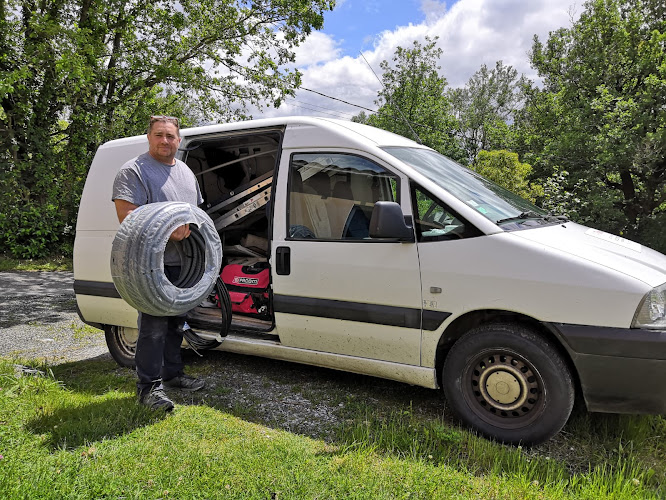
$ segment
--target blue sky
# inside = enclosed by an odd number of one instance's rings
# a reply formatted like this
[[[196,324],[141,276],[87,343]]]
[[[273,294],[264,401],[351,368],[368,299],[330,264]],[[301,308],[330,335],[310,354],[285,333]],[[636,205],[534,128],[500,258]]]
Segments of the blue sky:
[[[392,30],[399,26],[421,22],[425,16],[420,7],[421,2],[417,0],[389,1],[368,0],[364,1],[347,0],[339,3],[334,11],[326,14],[323,32],[331,35],[340,42],[340,47],[345,55],[356,55],[360,50],[370,48],[375,37],[384,30]]]
[[[450,87],[462,87],[483,64],[493,68],[498,59],[535,81],[539,77],[530,66],[528,56],[534,35],[545,41],[550,31],[570,26],[582,10],[583,0],[460,0],[446,2],[437,0],[338,0],[335,10],[324,14],[324,30],[312,33],[296,51],[296,66],[302,73],[302,86],[371,109],[376,109],[375,100],[381,85],[373,73],[380,73],[380,63],[384,60],[390,61],[397,48],[410,46],[416,40],[423,44],[425,37],[438,37],[438,46],[444,52],[439,62],[440,72],[447,80]],[[255,118],[290,115],[317,115],[349,119],[361,109],[303,90],[298,90],[295,98],[288,98],[279,109],[249,110]]]

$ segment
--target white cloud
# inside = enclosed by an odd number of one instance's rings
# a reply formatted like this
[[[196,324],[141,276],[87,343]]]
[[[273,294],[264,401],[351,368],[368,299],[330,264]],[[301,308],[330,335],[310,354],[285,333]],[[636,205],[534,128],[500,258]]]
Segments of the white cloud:
[[[426,16],[425,23],[428,24],[435,22],[446,14],[446,2],[441,2],[437,0],[421,0],[421,7],[420,9],[424,14]]]
[[[426,36],[439,36],[438,46],[444,51],[440,61],[441,71],[452,88],[462,86],[484,63],[493,68],[498,59],[532,79],[537,79],[536,73],[529,65],[528,54],[535,34],[545,41],[550,31],[570,26],[572,10],[580,14],[581,6],[569,0],[458,0],[448,11],[445,4],[436,0],[422,0],[421,5],[425,18],[420,24],[411,24],[374,34],[372,48],[362,53],[378,74],[380,61],[390,60],[398,46],[409,47],[414,40],[424,42]],[[376,110],[374,102],[381,85],[359,55],[343,55],[336,40],[321,33],[314,33],[297,54],[296,65],[303,73],[303,87]],[[262,116],[273,116],[293,114],[320,114],[308,107],[331,113],[343,113],[345,118],[361,110],[299,89],[296,100],[291,99],[278,110],[268,109]],[[263,114],[253,113],[258,118]]]
[[[304,43],[294,50],[296,57],[296,67],[305,68],[332,60],[339,59],[342,55],[339,47],[339,43],[331,36],[321,32],[315,31],[310,34]]]

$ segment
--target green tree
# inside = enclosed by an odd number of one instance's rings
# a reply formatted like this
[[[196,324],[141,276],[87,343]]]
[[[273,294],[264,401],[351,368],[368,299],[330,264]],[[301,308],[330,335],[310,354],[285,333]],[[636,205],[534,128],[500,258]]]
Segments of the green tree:
[[[532,86],[524,113],[519,118],[523,157],[532,164],[540,177],[545,178],[559,170],[569,174],[561,179],[566,190],[582,189],[590,204],[579,211],[583,219],[604,229],[621,233],[666,252],[663,228],[666,223],[666,4],[661,0],[590,0],[580,18],[571,28],[553,32],[545,44],[535,37],[530,60],[543,80],[543,88]]]
[[[182,0],[178,3],[156,0],[0,0],[0,215],[0,238],[15,254],[27,257],[42,254],[74,224],[83,181],[97,145],[109,139],[144,132],[148,115],[165,113],[182,116],[186,125],[205,121],[243,118],[248,105],[278,104],[300,84],[300,73],[285,68],[285,64],[294,61],[293,49],[314,29],[322,28],[324,12],[333,8],[335,0]],[[44,243],[29,231],[35,225],[35,231],[52,231]],[[39,221],[42,212],[54,217],[47,227]]]
[[[379,65],[382,70],[382,87],[375,102],[379,107],[378,112],[366,117],[365,114],[356,116],[353,120],[366,123],[418,141],[454,159],[461,159],[462,151],[457,142],[455,120],[451,114],[449,101],[445,92],[448,81],[438,73],[440,68],[437,64],[443,51],[436,47],[437,39],[426,38],[426,42],[423,46],[415,40],[411,48],[397,47],[391,63],[385,60]]]
[[[507,189],[533,202],[535,202],[544,195],[544,189],[541,185],[530,183],[529,178],[533,168],[529,164],[520,162],[518,154],[505,150],[499,150],[489,151],[481,150],[477,154],[475,159],[471,166],[472,169],[486,178]]]
[[[516,111],[522,107],[524,102],[523,88],[528,80],[523,76],[518,76],[517,70],[510,66],[505,66],[502,61],[498,61],[493,69],[489,69],[485,64],[471,77],[464,87],[449,90],[448,94],[452,105],[453,112],[459,123],[459,135],[468,160],[472,161],[480,150],[485,150],[511,148],[513,141],[513,132],[512,125]]]

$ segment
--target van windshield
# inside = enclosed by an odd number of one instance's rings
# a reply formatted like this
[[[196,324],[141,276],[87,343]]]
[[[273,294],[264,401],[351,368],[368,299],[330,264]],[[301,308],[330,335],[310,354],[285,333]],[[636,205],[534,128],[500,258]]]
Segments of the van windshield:
[[[397,147],[384,147],[383,150],[402,161],[433,181],[442,188],[495,223],[500,225],[506,230],[521,228],[525,228],[524,224],[531,226],[559,222],[564,220],[549,216],[547,212],[528,201],[500,186],[484,178],[477,173],[434,151],[419,148]],[[539,220],[538,224],[531,224],[527,221]]]

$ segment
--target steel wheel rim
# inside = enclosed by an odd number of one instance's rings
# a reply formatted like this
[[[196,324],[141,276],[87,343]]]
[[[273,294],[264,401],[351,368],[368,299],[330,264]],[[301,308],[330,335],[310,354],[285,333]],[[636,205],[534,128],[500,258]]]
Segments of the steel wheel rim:
[[[136,347],[138,336],[128,336],[124,327],[116,327],[116,333],[117,343],[123,352],[130,356],[134,356],[136,351]]]
[[[484,421],[500,428],[511,429],[524,427],[539,417],[544,410],[545,402],[545,387],[542,377],[532,364],[516,352],[506,349],[492,349],[481,352],[469,362],[465,368],[463,378],[463,394],[472,411]]]

